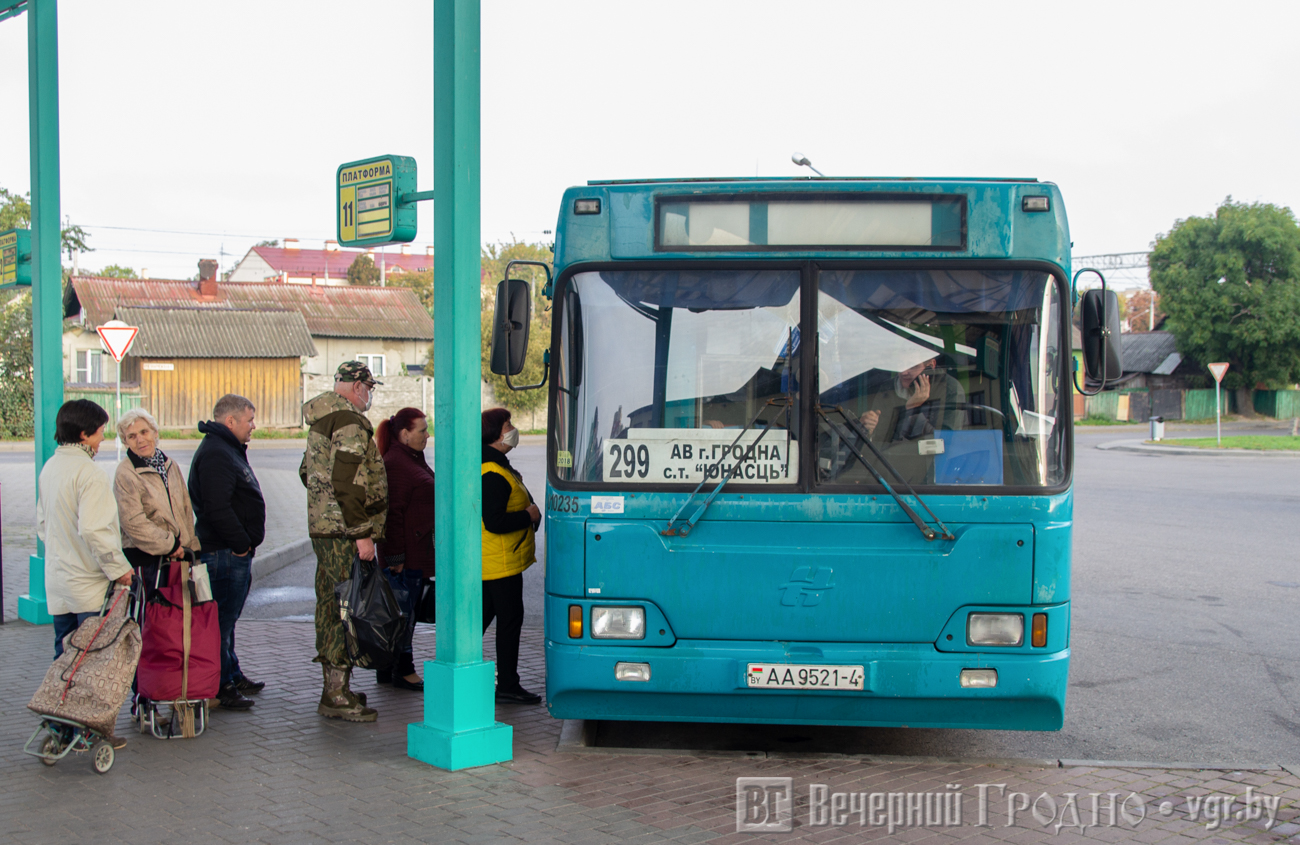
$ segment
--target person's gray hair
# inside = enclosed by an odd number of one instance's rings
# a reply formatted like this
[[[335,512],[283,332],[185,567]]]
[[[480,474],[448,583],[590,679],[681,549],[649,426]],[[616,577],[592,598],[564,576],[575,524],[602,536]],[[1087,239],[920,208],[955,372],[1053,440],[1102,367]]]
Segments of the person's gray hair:
[[[246,410],[255,411],[255,406],[246,398],[237,394],[226,394],[219,399],[213,408],[213,420],[219,422],[230,416],[236,416]]]
[[[142,408],[132,408],[124,413],[117,423],[116,428],[119,439],[125,441],[126,433],[130,426],[139,420],[144,420],[156,435],[160,431],[156,420],[149,412]]]

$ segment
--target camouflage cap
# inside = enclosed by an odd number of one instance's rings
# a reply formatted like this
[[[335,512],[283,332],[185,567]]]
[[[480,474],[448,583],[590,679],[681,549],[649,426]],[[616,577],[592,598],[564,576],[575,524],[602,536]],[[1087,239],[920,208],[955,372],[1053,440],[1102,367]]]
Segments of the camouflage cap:
[[[340,364],[336,372],[335,380],[339,382],[362,382],[372,386],[383,384],[374,379],[369,368],[365,365],[358,361],[346,361]]]

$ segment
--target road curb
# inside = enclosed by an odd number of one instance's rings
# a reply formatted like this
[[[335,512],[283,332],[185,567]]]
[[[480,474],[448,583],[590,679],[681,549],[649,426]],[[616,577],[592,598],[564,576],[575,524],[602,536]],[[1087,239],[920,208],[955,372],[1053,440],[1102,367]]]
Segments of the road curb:
[[[1121,451],[1134,452],[1151,455],[1191,455],[1221,457],[1233,457],[1270,458],[1275,457],[1300,458],[1300,451],[1231,449],[1214,450],[1186,447],[1152,445],[1143,440],[1118,440],[1096,445],[1095,449],[1106,451]]]
[[[252,566],[252,580],[256,581],[300,560],[309,555],[313,554],[310,539],[308,538],[279,547],[263,554],[255,554]]]

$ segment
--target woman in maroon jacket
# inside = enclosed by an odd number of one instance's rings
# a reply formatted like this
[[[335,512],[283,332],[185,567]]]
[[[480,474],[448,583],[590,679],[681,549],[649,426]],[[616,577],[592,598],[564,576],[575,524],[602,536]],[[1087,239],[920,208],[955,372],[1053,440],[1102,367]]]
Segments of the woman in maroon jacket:
[[[413,616],[420,597],[422,577],[432,577],[434,570],[434,474],[425,459],[423,451],[428,441],[427,418],[420,410],[407,407],[381,422],[375,432],[377,446],[384,460],[388,478],[389,502],[385,538],[380,544],[380,551],[391,586],[407,591],[408,601],[403,610]],[[377,671],[377,683],[391,683],[396,688],[423,691],[423,681],[415,671],[411,636],[415,626],[411,624],[401,655],[394,669]]]

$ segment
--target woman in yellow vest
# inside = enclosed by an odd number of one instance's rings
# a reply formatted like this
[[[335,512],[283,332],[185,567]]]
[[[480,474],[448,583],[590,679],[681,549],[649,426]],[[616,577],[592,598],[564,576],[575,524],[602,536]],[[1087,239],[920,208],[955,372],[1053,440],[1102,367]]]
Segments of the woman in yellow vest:
[[[496,698],[498,702],[532,704],[540,703],[541,697],[522,688],[517,670],[520,638],[524,614],[522,572],[535,562],[535,533],[541,518],[540,511],[523,483],[521,475],[511,465],[505,455],[519,443],[519,432],[510,422],[510,412],[500,407],[482,412],[482,434],[483,442],[482,471],[483,631],[497,619],[497,677]]]

